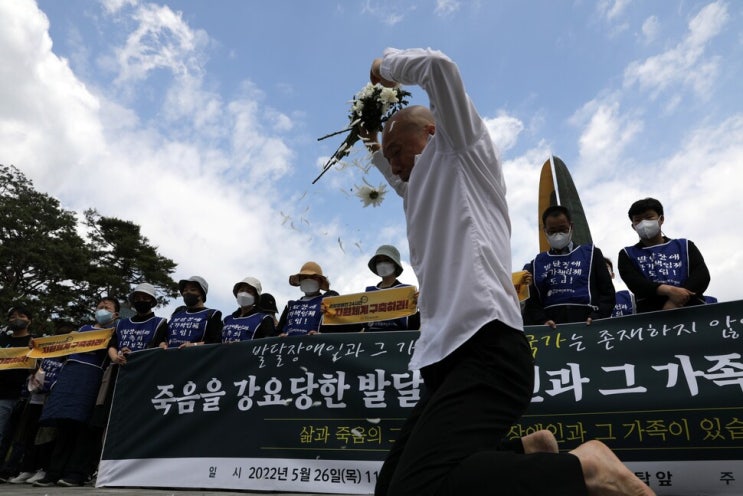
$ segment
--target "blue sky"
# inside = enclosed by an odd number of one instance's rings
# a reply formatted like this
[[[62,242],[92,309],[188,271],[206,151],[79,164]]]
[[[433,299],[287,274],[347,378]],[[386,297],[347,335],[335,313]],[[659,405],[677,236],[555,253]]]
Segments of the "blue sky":
[[[281,305],[301,293],[286,281],[306,260],[318,261],[339,293],[356,292],[377,280],[365,265],[379,243],[396,244],[408,260],[402,204],[390,191],[379,208],[364,207],[353,191],[365,179],[374,185],[384,182],[379,173],[352,166],[330,171],[315,185],[309,184],[341,139],[315,140],[347,125],[348,101],[367,81],[370,64],[387,47],[430,47],[444,51],[458,63],[468,89],[501,152],[511,212],[514,270],[537,254],[537,192],[540,167],[552,152],[566,162],[579,189],[596,244],[614,260],[619,249],[637,241],[625,213],[633,200],[652,195],[666,206],[665,234],[695,240],[713,273],[709,293],[723,300],[739,299],[743,235],[734,221],[741,212],[740,185],[743,174],[743,37],[741,4],[731,1],[454,1],[191,1],[151,2],[131,0],[16,0],[0,3],[0,54],[0,163],[17,165],[38,188],[59,198],[66,208],[80,212],[94,206],[104,215],[135,221],[161,253],[179,264],[176,278],[199,274],[210,282],[209,304],[226,312],[235,307],[231,286],[246,276],[258,277]],[[413,87],[413,103],[426,104],[426,96]],[[416,283],[407,264],[401,280]],[[363,165],[367,159],[361,149],[351,157]]]

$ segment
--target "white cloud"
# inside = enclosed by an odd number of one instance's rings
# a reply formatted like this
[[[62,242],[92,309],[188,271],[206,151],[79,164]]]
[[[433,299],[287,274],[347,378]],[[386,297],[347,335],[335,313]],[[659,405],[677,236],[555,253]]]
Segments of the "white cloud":
[[[100,0],[103,7],[109,14],[113,14],[117,12],[126,6],[134,6],[138,4],[138,0]]]
[[[596,7],[600,19],[606,26],[604,34],[611,38],[614,38],[629,28],[629,24],[626,20],[622,20],[622,15],[629,4],[632,0],[601,0]]]
[[[508,150],[516,144],[519,136],[524,129],[524,124],[517,118],[502,113],[496,117],[484,119],[489,132],[493,141],[500,152]]]
[[[4,62],[0,67],[0,144],[4,163],[17,165],[33,181],[37,189],[58,197],[66,208],[79,211],[93,206],[106,215],[134,221],[162,254],[179,263],[176,279],[196,274],[204,276],[212,288],[210,303],[224,310],[232,308],[231,285],[249,274],[260,278],[267,289],[274,293],[280,304],[293,294],[285,279],[305,262],[300,246],[312,246],[311,253],[336,253],[337,246],[298,218],[309,197],[297,205],[282,204],[272,181],[289,171],[293,154],[281,135],[293,126],[290,118],[265,105],[259,89],[247,82],[237,97],[229,102],[202,88],[198,51],[208,41],[190,31],[180,17],[162,9],[146,6],[129,11],[124,4],[116,15],[131,14],[138,22],[121,53],[122,78],[132,86],[144,83],[155,67],[166,68],[176,75],[166,93],[157,119],[144,123],[134,110],[111,94],[84,85],[64,60],[53,54],[47,17],[30,1],[0,2],[0,17],[9,21],[0,33]],[[297,223],[305,229],[280,226],[280,208],[297,214]],[[161,44],[155,33],[166,34]]]
[[[402,1],[398,0],[366,0],[363,4],[361,13],[370,15],[388,26],[393,26],[402,22],[408,14],[416,10],[416,6],[414,2],[407,0]]]
[[[604,17],[609,21],[613,21],[617,19],[631,2],[631,0],[601,0],[597,5],[597,9],[600,15]]]
[[[191,29],[182,18],[181,13],[172,11],[169,7],[147,4],[137,7],[132,18],[137,23],[137,27],[128,37],[124,46],[116,50],[116,59],[119,66],[118,85],[124,85],[145,79],[151,71],[158,69],[170,70],[176,76],[196,75],[200,74],[203,55],[202,51],[208,43],[208,36],[204,31]]]
[[[628,66],[624,75],[624,84],[628,87],[638,84],[642,89],[650,91],[653,98],[657,97],[660,93],[676,86],[692,88],[702,98],[709,98],[708,93],[718,73],[719,58],[704,59],[704,55],[707,43],[721,33],[729,18],[726,5],[721,2],[715,2],[704,7],[689,23],[689,31],[687,37],[673,48],[659,55],[650,57],[643,61],[635,61]]]
[[[657,16],[650,16],[643,22],[641,30],[642,34],[643,42],[648,44],[653,42],[657,37],[659,33],[660,29],[660,25]]]
[[[461,3],[457,0],[436,0],[436,6],[433,13],[442,17],[445,17],[452,14],[460,9]]]
[[[585,126],[579,138],[580,164],[587,177],[593,178],[615,168],[619,165],[619,158],[635,136],[642,130],[643,124],[641,120],[631,115],[622,114],[619,102],[610,97],[604,100],[593,100],[584,105],[581,109],[572,116],[570,122],[576,125]]]

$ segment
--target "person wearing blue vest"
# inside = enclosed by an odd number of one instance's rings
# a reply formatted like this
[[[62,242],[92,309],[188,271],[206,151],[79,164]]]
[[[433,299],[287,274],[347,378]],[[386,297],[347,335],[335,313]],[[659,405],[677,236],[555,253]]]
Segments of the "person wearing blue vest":
[[[134,316],[121,320],[117,323],[116,330],[109,343],[108,354],[112,362],[124,366],[127,362],[127,357],[130,353],[156,347],[166,339],[168,326],[167,319],[155,316],[153,309],[157,304],[155,287],[148,283],[141,283],[135,287],[128,297],[128,301],[136,313]]]
[[[176,309],[172,315],[168,327],[167,342],[159,344],[164,348],[181,348],[205,344],[222,343],[222,315],[220,311],[205,307],[208,290],[208,283],[201,276],[193,276],[179,281],[179,290],[183,298],[185,305]]]
[[[662,204],[655,198],[644,198],[633,203],[628,212],[632,227],[640,238],[639,243],[624,248],[618,255],[618,270],[623,281],[635,296],[638,313],[704,304],[704,294],[710,282],[710,274],[701,253],[694,243],[684,238],[670,239],[663,234],[664,212]]]
[[[570,213],[566,206],[549,206],[542,214],[543,227],[550,245],[550,249],[537,255],[530,266],[533,280],[523,313],[525,325],[547,325],[555,329],[557,324],[583,322],[589,325],[596,319],[610,317],[615,304],[615,290],[601,250],[592,244],[575,245],[572,241],[572,232],[573,226]]]
[[[224,319],[222,331],[222,343],[245,341],[273,336],[276,332],[273,318],[258,306],[262,290],[262,283],[256,277],[247,277],[233,285],[233,292],[239,308]]]
[[[44,478],[35,482],[33,486],[46,487],[57,485],[69,487],[82,486],[93,471],[101,441],[101,432],[90,425],[104,370],[108,357],[106,349],[85,352],[68,355],[44,405],[39,421],[40,425],[52,425],[57,427],[57,437],[49,465]],[[110,297],[105,297],[100,299],[96,307],[94,324],[83,325],[78,332],[87,332],[116,327],[121,305],[117,299]]]
[[[403,271],[399,250],[395,247],[391,245],[381,245],[376,251],[374,256],[369,260],[368,265],[369,269],[375,274],[382,278],[380,282],[373,286],[366,287],[365,291],[375,291],[399,287],[405,287],[410,285],[401,283],[397,278]],[[416,311],[415,315],[382,321],[369,322],[365,324],[363,330],[366,332],[387,331],[406,330],[417,330],[420,326],[420,313]]]
[[[522,318],[512,279],[511,230],[502,165],[486,125],[466,91],[457,65],[442,52],[418,48],[402,50],[389,48],[371,64],[370,81],[390,88],[399,84],[418,85],[426,92],[431,107],[409,106],[393,114],[384,125],[380,146],[375,128],[362,135],[374,165],[403,200],[411,262],[420,285],[421,330],[408,369],[419,370],[426,387],[402,427],[378,474],[375,496],[502,494],[511,496],[584,495],[649,496],[655,494],[617,458],[606,445],[594,439],[566,453],[558,453],[557,447],[529,449],[525,438],[522,452],[498,448],[500,441],[524,413],[532,398],[534,382],[534,360],[523,330]]]
[[[627,290],[621,290],[615,292],[616,302],[614,308],[612,311],[611,317],[619,317],[636,313],[636,305],[634,295]],[[608,257],[604,257],[606,265],[611,277],[612,281],[615,279],[615,274],[612,261]]]
[[[299,272],[289,277],[289,285],[298,286],[304,295],[299,300],[290,300],[285,307],[279,320],[278,328],[279,336],[298,336],[318,334],[321,330],[322,315],[322,299],[326,296],[338,296],[337,292],[329,290],[329,279],[323,275],[322,269],[316,262],[308,261],[301,268]]]

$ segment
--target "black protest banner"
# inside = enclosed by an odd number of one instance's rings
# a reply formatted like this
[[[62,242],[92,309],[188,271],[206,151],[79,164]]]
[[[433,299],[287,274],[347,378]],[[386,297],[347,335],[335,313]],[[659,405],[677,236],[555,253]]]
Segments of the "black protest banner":
[[[372,491],[378,469],[397,432],[423,387],[418,374],[406,370],[417,332],[329,334],[296,338],[274,338],[247,342],[135,353],[119,375],[98,480],[100,486],[185,487],[367,494]],[[734,302],[597,321],[592,325],[579,324],[561,325],[554,331],[542,326],[525,329],[535,356],[535,390],[530,409],[508,435],[515,438],[543,427],[554,431],[561,449],[568,451],[587,439],[602,439],[660,494],[739,494],[743,468],[743,367],[740,353],[743,330],[743,302]]]

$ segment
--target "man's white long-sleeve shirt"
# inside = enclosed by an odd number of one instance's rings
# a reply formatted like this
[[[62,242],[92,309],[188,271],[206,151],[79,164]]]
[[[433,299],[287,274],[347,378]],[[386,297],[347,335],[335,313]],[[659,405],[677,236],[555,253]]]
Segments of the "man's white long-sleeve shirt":
[[[522,319],[511,275],[510,223],[506,201],[506,189],[501,166],[485,125],[465,91],[457,66],[441,52],[421,49],[404,50],[386,49],[380,69],[383,78],[407,85],[417,84],[427,92],[436,124],[435,133],[417,159],[407,184],[393,174],[381,151],[374,154],[372,161],[396,191],[403,197],[411,262],[420,285],[421,335],[417,342],[409,368],[416,369],[438,362],[459,347],[489,321],[498,320],[517,330],[522,330]]]

